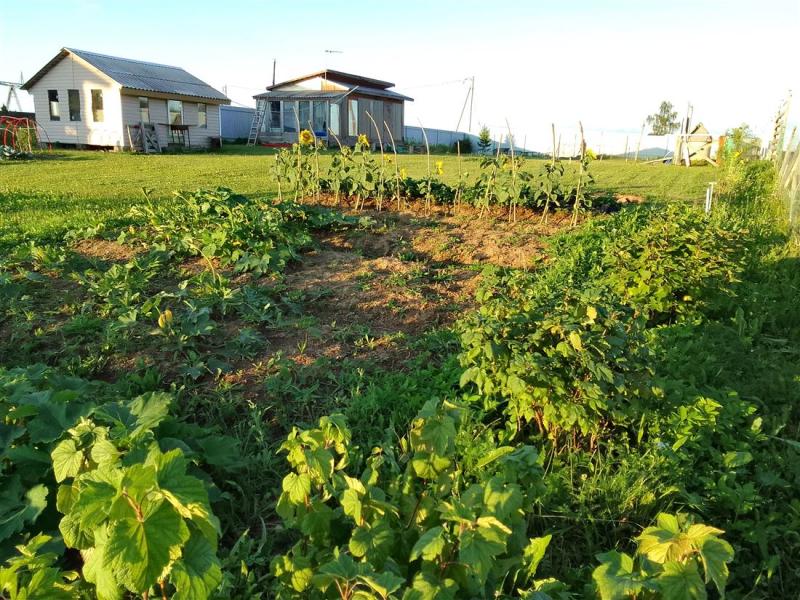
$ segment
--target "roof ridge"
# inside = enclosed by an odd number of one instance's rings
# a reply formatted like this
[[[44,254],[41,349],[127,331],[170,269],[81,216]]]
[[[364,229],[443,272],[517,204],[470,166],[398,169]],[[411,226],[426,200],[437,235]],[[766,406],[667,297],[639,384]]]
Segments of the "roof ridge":
[[[105,58],[147,65],[163,67],[180,70],[188,73],[184,68],[174,65],[169,65],[167,64],[128,58],[105,54],[97,52],[68,47],[64,47],[64,49],[80,56],[81,53]]]

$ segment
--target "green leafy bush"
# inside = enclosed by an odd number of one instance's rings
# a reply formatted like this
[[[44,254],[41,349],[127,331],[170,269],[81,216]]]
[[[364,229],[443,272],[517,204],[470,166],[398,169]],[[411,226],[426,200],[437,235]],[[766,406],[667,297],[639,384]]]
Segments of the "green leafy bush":
[[[530,446],[497,448],[479,461],[473,470],[464,470],[457,435],[466,416],[464,409],[446,402],[430,401],[419,413],[397,454],[392,449],[375,449],[363,463],[350,445],[350,433],[339,414],[321,419],[317,429],[292,432],[282,447],[293,469],[284,479],[277,512],[304,537],[285,555],[275,559],[271,566],[278,583],[277,593],[280,598],[417,598],[481,596],[505,589],[525,588],[555,593],[564,588],[557,581],[534,579],[550,537],[528,539],[525,513],[540,485],[541,471],[538,453]]]

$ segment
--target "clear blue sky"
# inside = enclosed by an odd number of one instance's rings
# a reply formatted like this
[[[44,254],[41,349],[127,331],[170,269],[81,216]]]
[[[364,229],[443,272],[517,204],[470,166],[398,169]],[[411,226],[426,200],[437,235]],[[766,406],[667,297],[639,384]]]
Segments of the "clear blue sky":
[[[459,2],[438,0],[393,2],[260,2],[243,0],[176,2],[146,0],[103,2],[96,0],[0,0],[0,79],[29,77],[64,46],[182,66],[216,87],[227,85],[229,97],[242,104],[252,103],[251,96],[270,84],[273,58],[277,59],[278,80],[327,66],[393,81],[399,90],[416,98],[407,111],[407,123],[452,129],[456,125],[466,92],[465,77],[476,76],[473,131],[483,122],[498,136],[509,122],[518,140],[540,148],[547,147],[551,121],[563,134],[563,144],[570,145],[579,118],[587,127],[590,145],[610,150],[627,136],[637,137],[643,118],[667,98],[683,113],[687,102],[693,102],[695,117],[717,132],[746,121],[763,134],[767,133],[776,108],[788,89],[796,90],[795,115],[800,111],[800,74],[796,65],[800,35],[800,0],[723,0],[652,2],[639,0],[554,2],[550,1]],[[342,54],[325,54],[326,48]]]

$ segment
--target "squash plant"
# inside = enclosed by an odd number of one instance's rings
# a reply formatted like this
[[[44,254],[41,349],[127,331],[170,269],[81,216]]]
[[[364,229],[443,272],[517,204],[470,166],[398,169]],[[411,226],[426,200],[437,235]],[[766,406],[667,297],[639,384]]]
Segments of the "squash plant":
[[[641,319],[632,318],[630,309],[603,300],[599,292],[587,292],[581,295],[569,290],[563,299],[554,302],[548,297],[506,304],[503,298],[485,304],[476,316],[466,322],[461,337],[463,349],[461,359],[465,370],[461,378],[462,387],[476,386],[484,409],[503,411],[510,431],[519,432],[531,424],[539,431],[557,442],[560,436],[575,431],[589,437],[592,444],[614,425],[621,425],[638,420],[650,397],[648,381],[652,374],[647,362],[648,353]]]
[[[140,411],[149,420],[130,430],[121,422],[111,429],[88,420],[81,421],[52,452],[55,475],[59,483],[57,507],[65,515],[59,526],[66,546],[81,550],[84,578],[96,586],[97,597],[102,600],[119,598],[124,590],[139,594],[146,599],[155,588],[165,598],[169,588],[175,588],[174,598],[207,598],[221,580],[220,566],[216,554],[219,525],[211,510],[205,485],[200,479],[187,473],[188,464],[180,448],[162,452],[147,425],[157,420],[162,407],[158,398],[152,398]],[[123,412],[112,415],[121,421],[129,416]]]
[[[647,527],[637,539],[636,560],[628,554],[612,551],[597,555],[601,563],[593,572],[593,578],[602,600],[615,600],[619,598],[654,597],[675,600],[694,600],[707,598],[706,585],[712,583],[723,598],[729,572],[727,564],[733,560],[734,552],[730,544],[721,538],[722,530],[699,523],[692,524],[686,516],[662,513],[658,515],[656,526]]]
[[[451,403],[431,400],[422,408],[397,453],[392,448],[374,449],[362,464],[350,443],[350,434],[341,415],[323,417],[316,429],[293,431],[282,447],[293,470],[284,478],[277,509],[287,525],[303,535],[288,553],[273,560],[277,598],[405,599],[481,597],[514,590],[557,594],[565,589],[558,581],[536,578],[536,572],[550,538],[528,538],[526,514],[542,481],[539,454],[530,446],[500,447],[482,457],[474,469],[465,469],[457,437],[467,410]]]

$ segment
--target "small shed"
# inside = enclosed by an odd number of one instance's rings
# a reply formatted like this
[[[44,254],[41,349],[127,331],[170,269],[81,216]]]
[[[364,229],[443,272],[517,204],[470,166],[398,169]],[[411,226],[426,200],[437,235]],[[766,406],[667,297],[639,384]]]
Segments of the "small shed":
[[[173,145],[204,148],[220,137],[220,105],[230,104],[227,97],[203,81],[179,67],[117,57],[71,48],[63,49],[21,87],[33,94],[36,119],[49,141],[73,145],[139,149],[147,151]]]
[[[337,145],[337,140],[346,145],[353,145],[360,134],[366,134],[372,142],[377,142],[378,132],[384,143],[389,143],[391,137],[397,142],[403,139],[404,123],[404,102],[414,100],[389,88],[395,87],[393,83],[372,78],[327,69],[269,86],[266,92],[254,96],[257,102],[256,121],[259,142],[279,144],[296,142],[300,130],[307,129],[313,130],[314,134],[329,145]],[[373,118],[378,129],[373,125]]]

